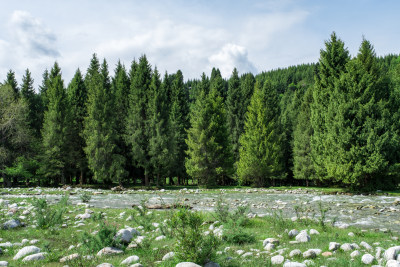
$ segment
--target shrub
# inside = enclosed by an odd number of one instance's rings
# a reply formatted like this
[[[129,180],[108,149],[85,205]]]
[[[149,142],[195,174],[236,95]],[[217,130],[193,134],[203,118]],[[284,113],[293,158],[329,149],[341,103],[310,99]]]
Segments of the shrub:
[[[114,238],[117,232],[116,227],[105,222],[101,221],[99,225],[100,229],[96,233],[95,235],[86,232],[85,231],[81,237],[81,242],[83,247],[91,253],[97,252],[105,247],[111,247],[124,248],[121,243],[119,238]]]
[[[224,241],[235,244],[240,245],[254,243],[256,240],[254,235],[246,232],[244,232],[242,228],[238,228],[234,229],[229,229],[225,231],[224,232],[222,237]]]
[[[80,198],[83,203],[87,203],[91,200],[92,196],[90,193],[85,191],[84,193],[80,195]]]
[[[148,203],[147,199],[143,199],[145,200],[141,200],[141,204],[138,206],[133,206],[134,212],[132,217],[134,222],[139,225],[143,226],[146,231],[154,230],[155,227],[151,224],[154,222],[155,217],[154,213],[150,211],[147,207],[147,203]]]
[[[58,203],[52,206],[48,205],[47,200],[43,198],[34,198],[32,203],[35,208],[35,217],[38,227],[42,229],[46,229],[62,224],[63,220],[63,216],[66,211],[66,208],[68,204],[68,196],[64,195]]]
[[[203,230],[203,223],[204,221],[200,213],[191,211],[183,208],[174,214],[172,219],[172,223],[175,227],[177,243],[175,249],[176,257],[182,261],[194,262],[198,264],[204,264],[215,256],[215,251],[220,244],[220,240],[212,233],[208,235],[204,235]]]

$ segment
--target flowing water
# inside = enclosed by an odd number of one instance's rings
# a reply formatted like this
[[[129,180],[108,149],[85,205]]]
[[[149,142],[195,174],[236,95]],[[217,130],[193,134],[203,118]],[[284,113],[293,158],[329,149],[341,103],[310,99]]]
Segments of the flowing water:
[[[399,198],[387,196],[339,195],[324,195],[300,193],[281,193],[253,190],[230,191],[223,193],[214,193],[191,190],[180,191],[167,191],[160,193],[159,191],[145,192],[130,191],[123,194],[108,194],[106,190],[101,194],[93,195],[89,203],[95,207],[126,208],[131,208],[132,205],[139,205],[142,200],[147,200],[147,204],[171,204],[179,202],[187,204],[191,206],[196,210],[213,210],[219,197],[233,209],[238,206],[243,205],[249,205],[252,213],[260,216],[275,215],[291,218],[297,216],[307,216],[317,218],[321,216],[321,209],[329,209],[326,214],[326,219],[331,222],[336,221],[338,225],[342,224],[346,224],[368,229],[379,229],[385,232],[385,228],[392,231],[400,233],[400,203]],[[69,196],[73,205],[80,202],[79,194]],[[55,200],[60,199],[60,195],[41,195],[37,197],[45,197],[50,200]],[[15,197],[34,197],[30,195],[3,195],[2,197],[10,198]],[[296,214],[295,209],[299,212]]]

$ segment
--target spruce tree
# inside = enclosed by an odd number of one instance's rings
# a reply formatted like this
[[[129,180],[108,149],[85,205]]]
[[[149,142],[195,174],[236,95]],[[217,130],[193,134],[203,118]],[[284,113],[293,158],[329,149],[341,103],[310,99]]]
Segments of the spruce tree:
[[[293,135],[293,174],[295,179],[304,180],[306,181],[306,185],[308,186],[310,181],[312,181],[316,179],[315,171],[313,161],[311,157],[311,145],[310,141],[313,134],[313,130],[311,126],[310,118],[311,112],[310,107],[312,103],[313,99],[312,93],[313,91],[311,86],[306,91],[302,99],[299,112],[297,116],[295,127]]]
[[[395,130],[396,126],[392,120],[391,116],[392,111],[390,105],[390,91],[388,82],[377,63],[375,52],[369,41],[363,39],[358,55],[346,65],[346,71],[341,74],[340,80],[335,83],[334,100],[329,103],[326,125],[327,133],[327,141],[329,148],[325,161],[327,176],[341,183],[350,185],[354,188],[365,188],[369,189],[384,188],[391,188],[398,183],[398,164],[394,156],[399,147],[397,141],[399,137]]]
[[[49,78],[49,83],[48,90],[46,94],[48,98],[48,108],[44,114],[44,121],[42,131],[42,142],[43,146],[42,163],[41,171],[46,178],[56,186],[59,182],[65,184],[65,177],[67,161],[67,147],[68,142],[66,133],[68,130],[68,102],[59,66],[56,61],[51,71],[54,75]]]
[[[85,143],[83,134],[84,124],[84,119],[87,115],[87,110],[86,106],[87,100],[87,91],[81,71],[78,69],[76,72],[67,89],[68,101],[69,99],[70,113],[70,148],[69,148],[72,154],[74,159],[73,170],[72,169],[73,174],[79,181],[81,185],[84,183],[84,176],[86,172],[87,168],[87,159],[84,151]]]
[[[34,81],[31,76],[29,69],[27,69],[24,76],[23,76],[21,88],[21,95],[23,99],[27,102],[29,108],[29,112],[28,116],[29,124],[31,128],[34,132],[37,137],[39,137],[41,128],[40,115],[40,96],[36,95],[33,87],[33,83]]]
[[[282,176],[283,169],[281,140],[282,136],[280,129],[279,118],[279,109],[277,93],[270,81],[266,81],[262,88],[260,82],[256,82],[254,92],[246,115],[245,130],[240,139],[241,148],[240,149],[240,158],[238,164],[238,176],[240,184],[246,184],[250,183],[259,187],[266,186],[270,181]]]
[[[20,96],[19,93],[20,90],[18,86],[18,83],[15,77],[15,72],[10,69],[7,74],[6,80],[4,81],[4,85],[10,85],[13,90],[14,94],[14,97],[17,98]]]
[[[329,181],[330,178],[328,177],[325,163],[329,150],[335,149],[327,143],[328,135],[326,127],[326,120],[328,104],[335,101],[332,95],[335,84],[343,72],[345,72],[345,67],[350,58],[348,50],[345,47],[343,42],[336,35],[333,31],[330,40],[325,42],[325,50],[320,50],[320,56],[319,63],[317,67],[317,72],[315,76],[315,84],[313,94],[313,102],[311,106],[311,125],[313,129],[313,134],[311,138],[311,152],[314,163],[316,174],[321,180]]]
[[[124,162],[125,162],[124,167],[127,171],[130,169],[131,161],[128,157],[129,151],[129,147],[125,140],[126,130],[126,124],[128,109],[129,99],[130,81],[125,68],[119,61],[116,68],[114,76],[112,80],[112,92],[114,101],[113,106],[113,124],[115,133],[116,151],[122,157]],[[128,173],[126,173],[121,179],[127,178]]]
[[[199,185],[206,186],[212,186],[218,184],[223,184],[233,173],[233,157],[231,147],[231,143],[227,126],[224,103],[218,87],[219,82],[216,82],[210,89],[210,93],[206,95],[205,89],[201,91],[196,103],[191,112],[190,118],[191,126],[188,131],[188,137],[186,141],[188,146],[186,163],[185,164],[188,174],[193,178],[198,180]],[[203,83],[207,82],[203,75]],[[221,77],[216,79],[222,79]]]
[[[185,181],[181,180],[186,176],[185,161],[185,151],[187,150],[187,146],[185,140],[187,137],[187,133],[186,131],[189,127],[189,120],[188,118],[189,114],[188,95],[184,87],[182,71],[178,70],[172,83],[171,88],[171,103],[169,119],[170,123],[169,127],[170,127],[171,137],[171,149],[170,154],[172,163],[171,168],[172,172],[170,176],[178,178],[178,185]]]
[[[126,127],[126,142],[130,145],[132,154],[133,164],[144,169],[144,182],[145,186],[149,186],[149,177],[151,170],[151,165],[149,157],[149,150],[148,121],[147,114],[149,89],[152,77],[151,74],[151,67],[145,55],[140,57],[138,64],[135,67],[136,71],[131,71],[134,75],[131,79],[128,116]]]
[[[157,185],[164,184],[164,179],[169,170],[170,165],[169,142],[169,131],[168,122],[169,110],[167,101],[168,85],[168,74],[166,73],[163,83],[161,85],[160,77],[156,67],[152,76],[152,80],[149,89],[149,101],[148,108],[149,128],[149,152],[150,160],[155,177]]]
[[[234,69],[228,83],[228,88],[226,104],[227,114],[227,123],[231,138],[232,142],[232,150],[234,157],[235,163],[239,158],[239,139],[243,129],[241,126],[241,113],[242,105],[241,107],[242,97],[240,87],[240,81],[236,67]]]
[[[86,143],[85,151],[88,161],[88,165],[92,172],[96,181],[106,183],[110,183],[114,180],[120,183],[127,173],[123,167],[125,163],[123,156],[116,151],[116,135],[113,126],[114,111],[113,102],[113,96],[111,92],[111,85],[108,73],[108,67],[105,59],[101,66],[95,54],[93,56],[85,78],[85,82],[88,92],[87,115],[84,121],[84,135]]]

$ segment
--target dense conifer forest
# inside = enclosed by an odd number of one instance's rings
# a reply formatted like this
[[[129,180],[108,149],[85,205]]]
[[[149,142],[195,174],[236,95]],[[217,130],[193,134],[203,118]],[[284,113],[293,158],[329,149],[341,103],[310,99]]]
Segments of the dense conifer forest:
[[[342,186],[357,190],[393,189],[399,186],[400,179],[400,58],[397,54],[377,58],[372,44],[364,38],[356,55],[351,56],[342,40],[333,33],[321,49],[319,61],[315,64],[306,64],[263,72],[255,76],[251,73],[238,74],[238,70],[234,69],[229,79],[224,79],[219,70],[214,68],[209,76],[204,73],[195,80],[185,80],[183,72],[161,73],[143,55],[128,66],[120,62],[113,68],[94,54],[86,71],[77,70],[69,84],[63,79],[61,66],[56,62],[50,70],[45,70],[38,91],[33,88],[32,73],[27,69],[20,84],[11,69],[0,86],[0,176],[5,186],[32,185],[95,184],[109,186],[113,184],[174,185],[196,184],[200,186],[247,185],[262,187],[275,185]]]

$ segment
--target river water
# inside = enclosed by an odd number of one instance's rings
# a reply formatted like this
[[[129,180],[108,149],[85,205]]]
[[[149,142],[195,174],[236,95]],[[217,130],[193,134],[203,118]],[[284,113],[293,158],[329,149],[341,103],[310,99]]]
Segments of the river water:
[[[157,191],[144,192],[130,191],[119,194],[110,194],[106,191],[93,195],[89,204],[100,208],[108,207],[113,208],[130,208],[134,205],[139,205],[142,200],[146,200],[148,204],[163,204],[184,203],[190,205],[196,210],[213,210],[216,205],[216,201],[220,198],[233,209],[241,205],[249,205],[251,212],[260,216],[265,216],[277,214],[287,218],[292,218],[296,216],[307,216],[316,218],[321,216],[321,209],[329,209],[326,213],[326,218],[328,222],[336,221],[337,226],[346,224],[367,229],[374,229],[385,231],[385,229],[400,233],[400,203],[399,198],[386,196],[342,195],[319,195],[315,193],[282,193],[254,190],[244,190],[224,192],[224,191],[212,193],[206,191],[188,190],[182,190],[180,191],[167,191],[163,192]],[[70,201],[74,204],[80,203],[79,193],[75,195],[70,195]],[[52,201],[59,199],[60,195],[42,195],[36,197],[44,197]],[[34,197],[31,195],[25,195],[3,195],[2,198],[25,197]],[[296,214],[295,209],[299,212]]]

